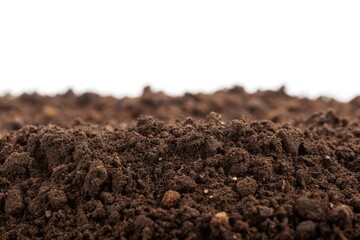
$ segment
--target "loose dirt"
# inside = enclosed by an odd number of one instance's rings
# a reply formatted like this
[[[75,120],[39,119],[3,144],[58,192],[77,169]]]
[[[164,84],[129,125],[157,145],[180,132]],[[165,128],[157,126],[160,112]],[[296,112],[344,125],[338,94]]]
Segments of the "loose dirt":
[[[251,95],[239,87],[212,94],[187,94],[181,97],[172,97],[146,89],[142,97],[118,99],[91,94],[76,96],[71,92],[53,97],[25,94],[18,97],[5,96],[0,99],[0,239],[360,239],[360,126],[356,99],[348,103],[322,98],[315,100],[291,97],[282,89],[275,92],[263,90]]]
[[[174,123],[178,120],[183,120],[189,117],[196,119],[203,119],[212,111],[222,114],[222,121],[229,121],[245,117],[249,120],[270,120],[276,123],[283,123],[294,124],[304,121],[312,114],[332,109],[341,116],[360,117],[360,97],[354,99],[348,103],[341,103],[329,98],[320,97],[314,100],[289,96],[283,87],[276,91],[259,91],[249,94],[241,87],[235,87],[230,89],[218,91],[212,94],[194,94],[188,93],[182,96],[175,97],[166,95],[162,92],[154,92],[147,86],[140,97],[119,99],[112,97],[106,97],[93,93],[87,93],[77,96],[71,91],[51,97],[35,94],[24,94],[18,97],[9,95],[0,97],[0,132],[6,132],[19,129],[23,126],[31,124],[38,125],[55,124],[59,126],[68,128],[78,123],[87,123],[127,127],[134,125],[141,115],[150,115],[166,123]]]

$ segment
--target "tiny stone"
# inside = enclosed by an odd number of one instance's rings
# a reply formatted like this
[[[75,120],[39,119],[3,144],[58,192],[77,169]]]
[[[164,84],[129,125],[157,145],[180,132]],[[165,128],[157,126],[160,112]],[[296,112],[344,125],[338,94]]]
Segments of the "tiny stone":
[[[208,189],[204,189],[203,192],[204,193],[206,194],[210,191]]]
[[[209,198],[211,199],[215,196],[212,195],[210,195]]]
[[[55,107],[47,105],[43,107],[43,113],[44,117],[48,119],[52,119],[58,117],[60,115],[60,111]]]
[[[164,195],[162,199],[162,205],[167,208],[170,208],[176,205],[179,201],[181,197],[180,193],[176,191],[170,190],[168,190]]]
[[[52,214],[53,213],[49,210],[46,210],[45,212],[45,216],[48,218],[50,218]]]
[[[212,223],[224,224],[228,224],[229,222],[229,218],[226,212],[219,212],[217,213],[212,217],[211,222]]]
[[[237,177],[233,177],[231,178],[233,181],[237,181]]]
[[[212,218],[210,222],[210,226],[211,232],[214,238],[219,239],[229,239],[229,235],[227,235],[227,233],[229,230],[230,226],[229,222],[229,218],[226,212],[217,212]]]

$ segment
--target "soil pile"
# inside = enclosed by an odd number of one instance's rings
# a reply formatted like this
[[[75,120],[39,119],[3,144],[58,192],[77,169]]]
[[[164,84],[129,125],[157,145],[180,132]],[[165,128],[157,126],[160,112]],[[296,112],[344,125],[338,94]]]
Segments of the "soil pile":
[[[332,111],[325,111],[288,124],[279,124],[269,120],[252,121],[247,118],[228,120],[213,112],[202,118],[185,118],[179,121],[169,120],[165,122],[150,116],[140,116],[130,127],[104,122],[100,125],[85,123],[79,120],[62,125],[27,125],[16,131],[5,130],[0,139],[0,239],[360,239],[360,122],[356,119],[344,116]],[[35,108],[22,106],[17,114],[25,121],[31,121],[29,116],[21,115],[26,111],[35,112]],[[291,113],[279,105],[275,108],[287,114],[290,119]],[[60,122],[71,117],[71,113],[65,117],[54,117]],[[343,104],[345,109],[350,109],[352,104]],[[306,100],[315,106],[320,103],[314,101]],[[81,110],[69,107],[69,112]],[[102,113],[114,110],[103,108]],[[86,116],[87,106],[81,116]],[[223,110],[230,115],[233,110]],[[114,113],[114,119],[122,113]],[[57,102],[56,97],[48,102]],[[13,99],[14,105],[20,99]],[[338,107],[342,104],[334,102]]]
[[[121,124],[125,127],[135,124],[138,117],[145,114],[153,116],[167,123],[174,123],[178,119],[182,120],[190,116],[196,119],[203,119],[212,111],[222,114],[223,121],[230,121],[245,116],[250,120],[270,120],[276,123],[288,123],[292,124],[303,121],[315,112],[324,111],[330,108],[343,116],[360,116],[360,98],[356,98],[346,104],[327,98],[320,98],[313,100],[289,96],[283,87],[277,91],[258,91],[252,94],[248,93],[241,87],[235,87],[231,89],[218,91],[212,94],[192,94],[188,93],[183,96],[177,97],[169,96],[161,92],[154,92],[147,86],[139,98],[125,98],[119,99],[112,97],[105,97],[92,93],[88,93],[78,96],[71,91],[53,97],[43,96],[36,94],[24,94],[18,97],[6,96],[0,98],[0,132],[7,132],[20,129],[23,125],[36,124],[45,125],[50,123],[67,128],[72,127],[74,120],[97,124],[104,124],[116,126]]]
[[[203,121],[196,121],[190,118],[173,126],[149,117],[141,117],[134,127],[125,130],[104,128],[99,126],[79,126],[68,130],[55,126],[37,127],[29,126],[1,138],[0,147],[0,186],[1,235],[10,239],[32,238],[99,239],[127,238],[132,239],[287,239],[308,239],[320,237],[324,239],[356,239],[360,237],[359,152],[359,141],[360,125],[338,117],[331,112],[311,117],[306,123],[309,128],[301,130],[286,125],[278,126],[269,121],[247,122],[243,120],[234,120],[225,124],[216,113],[212,113]]]

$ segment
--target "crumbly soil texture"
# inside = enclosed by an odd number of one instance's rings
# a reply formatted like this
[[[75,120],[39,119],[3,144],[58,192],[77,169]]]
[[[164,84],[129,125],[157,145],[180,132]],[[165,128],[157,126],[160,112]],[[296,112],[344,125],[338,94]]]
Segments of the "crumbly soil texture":
[[[289,96],[284,90],[247,93],[239,87],[210,94],[186,94],[180,97],[171,97],[145,88],[142,97],[117,99],[89,93],[78,96],[71,92],[51,97],[30,94],[0,97],[0,239],[263,239],[360,239],[360,124],[356,107],[360,102],[357,98],[345,104],[331,99],[321,98],[314,100]]]

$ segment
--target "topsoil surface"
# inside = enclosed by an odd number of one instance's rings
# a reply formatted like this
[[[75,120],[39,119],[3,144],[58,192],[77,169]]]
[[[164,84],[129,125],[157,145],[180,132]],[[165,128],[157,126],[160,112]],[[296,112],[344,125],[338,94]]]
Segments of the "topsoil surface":
[[[249,95],[241,86],[211,94],[188,94],[178,97],[172,97],[145,87],[142,97],[117,99],[90,93],[77,96],[71,91],[52,97],[30,94],[0,97],[0,239],[360,239],[360,97],[344,104],[324,97],[314,100],[289,96],[282,87],[277,91],[259,91]]]

